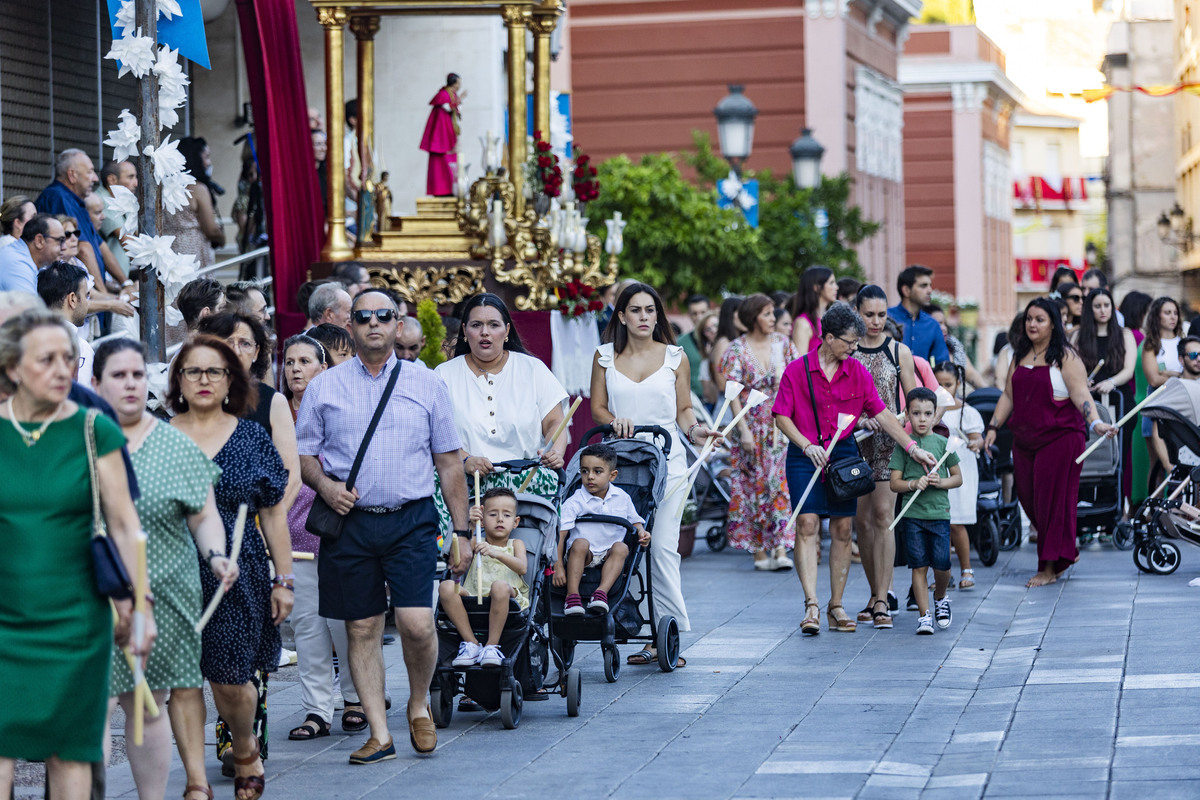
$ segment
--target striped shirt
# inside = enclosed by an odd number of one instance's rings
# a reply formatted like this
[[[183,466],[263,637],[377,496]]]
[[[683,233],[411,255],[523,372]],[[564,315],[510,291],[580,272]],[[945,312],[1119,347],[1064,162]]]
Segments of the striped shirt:
[[[461,443],[453,420],[453,408],[446,385],[434,372],[404,363],[392,394],[366,452],[355,485],[360,495],[356,505],[396,508],[410,501],[434,495],[433,454],[458,451]],[[338,481],[345,481],[392,370],[400,363],[393,353],[378,376],[372,376],[358,356],[319,374],[308,384],[296,419],[299,455],[322,456],[326,473]]]

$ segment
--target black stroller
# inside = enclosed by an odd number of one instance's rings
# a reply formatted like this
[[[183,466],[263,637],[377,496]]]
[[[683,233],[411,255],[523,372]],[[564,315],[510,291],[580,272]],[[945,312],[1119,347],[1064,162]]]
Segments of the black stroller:
[[[1181,541],[1200,547],[1200,527],[1195,520],[1195,507],[1198,498],[1197,483],[1200,479],[1200,429],[1195,422],[1200,419],[1200,383],[1171,378],[1160,395],[1142,409],[1142,415],[1157,422],[1159,434],[1167,446],[1169,457],[1176,466],[1169,477],[1135,512],[1130,521],[1119,526],[1124,534],[1132,536],[1133,561],[1141,572],[1164,575],[1173,573],[1181,564],[1181,552],[1175,541]],[[1189,506],[1190,513],[1184,513],[1184,506]]]
[[[536,495],[522,493],[517,496],[520,524],[511,537],[524,543],[527,553],[526,583],[529,587],[529,608],[522,612],[515,598],[509,600],[510,608],[500,645],[505,657],[501,667],[454,667],[452,663],[462,639],[439,605],[435,619],[439,649],[437,664],[430,691],[432,717],[436,726],[442,728],[450,725],[455,697],[460,691],[490,712],[499,710],[503,727],[511,730],[519,725],[525,697],[534,695],[542,689],[549,665],[551,635],[545,600],[547,548],[557,537],[558,519],[557,502]],[[568,716],[578,716],[581,684],[579,669],[569,670],[560,664],[560,673],[564,677],[559,690],[567,699]],[[477,599],[468,596],[463,598],[474,633],[485,636],[489,625],[490,598]],[[537,465],[537,461],[503,461],[495,466],[518,474]],[[564,477],[559,473],[560,493]]]
[[[615,524],[625,528],[625,542],[629,550],[622,572],[608,593],[610,610],[602,615],[568,616],[564,614],[565,587],[553,587],[547,594],[556,654],[566,669],[571,668],[577,642],[596,641],[601,643],[605,677],[610,683],[617,680],[621,665],[617,644],[632,641],[648,641],[656,645],[658,664],[663,672],[672,672],[677,664],[681,641],[675,617],[665,616],[655,625],[653,589],[650,577],[650,551],[639,544],[633,527],[627,519],[587,514],[578,520]],[[663,497],[666,481],[666,461],[672,442],[668,432],[659,426],[636,426],[635,434],[651,434],[653,441],[636,438],[604,440],[616,450],[618,458],[618,476],[614,484],[628,493],[637,511],[646,521],[646,529],[652,532],[656,510]],[[568,465],[565,497],[581,486],[578,451]],[[601,569],[590,567],[584,570],[580,588],[585,598],[598,587]],[[612,434],[611,426],[606,425],[589,430],[582,439],[583,446],[596,434]],[[648,601],[649,621],[641,614],[641,602]],[[647,637],[640,632],[649,623],[651,631]],[[644,557],[646,570],[638,571]]]
[[[982,454],[979,459],[979,499],[977,505],[977,524],[967,528],[982,562],[987,566],[994,564],[998,554],[989,545],[994,530],[997,549],[1004,551],[1012,550],[1020,544],[1022,531],[1020,510],[1015,496],[1005,499],[1004,479],[1013,472],[1012,453],[1012,433],[1005,428],[997,430],[995,443],[990,452]],[[977,410],[983,419],[985,425],[991,424],[1002,390],[988,387],[974,390],[964,401]]]
[[[710,550],[717,552],[724,550],[728,544],[727,531],[729,508],[731,499],[729,478],[722,478],[719,473],[722,468],[721,464],[710,457],[698,470],[689,500],[695,504],[697,521],[702,522],[710,521],[716,523],[706,530],[706,543]],[[689,469],[699,457],[699,451],[691,443],[683,441]]]
[[[1116,549],[1127,550],[1133,546],[1129,528],[1120,525],[1123,516],[1121,482],[1122,451],[1121,438],[1106,439],[1105,441],[1083,461],[1079,487],[1076,530],[1078,536],[1110,536]],[[1093,395],[1099,417],[1104,423],[1110,423],[1124,415],[1124,397],[1118,392],[1113,392],[1106,397],[1111,406],[1105,404],[1103,396]],[[1097,436],[1089,431],[1087,442],[1089,448],[1096,440]]]

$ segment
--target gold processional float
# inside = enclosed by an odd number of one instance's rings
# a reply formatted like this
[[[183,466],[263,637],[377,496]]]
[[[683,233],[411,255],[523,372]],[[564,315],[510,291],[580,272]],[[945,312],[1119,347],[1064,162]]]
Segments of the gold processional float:
[[[533,32],[533,115],[535,130],[550,131],[550,38],[563,12],[563,0],[512,0],[502,3],[479,0],[360,0],[354,4],[332,0],[310,0],[325,31],[327,141],[327,237],[316,272],[333,263],[357,259],[367,265],[375,283],[393,289],[410,302],[432,297],[439,305],[456,303],[480,291],[496,290],[521,311],[557,308],[556,288],[574,280],[597,288],[615,282],[624,224],[619,213],[606,222],[609,233],[605,242],[586,232],[587,219],[573,203],[534,202],[525,188],[524,166],[528,161],[526,31]],[[416,216],[392,217],[387,199],[379,228],[352,248],[347,244],[345,158],[340,143],[345,135],[344,32],[348,25],[357,40],[358,163],[369,164],[374,138],[374,40],[382,16],[500,14],[509,33],[506,54],[509,134],[506,153],[497,136],[482,142],[485,175],[469,184],[466,174],[457,174],[454,197],[418,197]],[[375,188],[363,174],[363,190],[369,194]],[[379,194],[389,197],[385,181]]]

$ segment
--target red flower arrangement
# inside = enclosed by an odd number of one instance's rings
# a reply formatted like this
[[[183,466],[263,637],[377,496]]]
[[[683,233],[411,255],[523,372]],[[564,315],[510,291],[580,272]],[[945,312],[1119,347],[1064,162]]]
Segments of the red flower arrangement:
[[[604,310],[604,304],[597,294],[595,288],[579,281],[573,280],[556,290],[559,301],[558,309],[567,319],[575,319]]]
[[[550,143],[543,140],[541,132],[534,132],[534,148],[530,158],[528,171],[531,177],[532,187],[535,192],[540,192],[551,198],[560,196],[564,180],[558,157],[553,151]]]
[[[572,177],[572,185],[578,202],[584,203],[592,201],[598,197],[600,190],[600,184],[597,178],[598,173],[596,168],[590,164],[590,156],[582,153],[576,148],[575,167]]]

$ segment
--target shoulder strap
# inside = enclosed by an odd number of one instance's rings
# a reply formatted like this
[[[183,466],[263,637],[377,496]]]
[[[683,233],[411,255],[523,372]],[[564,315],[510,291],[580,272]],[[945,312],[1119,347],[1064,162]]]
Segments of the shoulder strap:
[[[101,509],[100,496],[98,481],[97,456],[97,450],[95,438],[95,419],[99,412],[95,409],[89,409],[86,414],[85,423],[85,439],[91,489],[92,507],[92,530],[93,536],[101,536],[106,535]]]
[[[898,343],[890,337],[885,337],[884,348],[884,353],[896,371],[896,390],[897,412],[903,407],[901,392],[901,380],[900,382],[901,369],[898,358]],[[896,345],[895,355],[893,355],[892,345]]]
[[[803,359],[810,397],[817,429],[818,443],[816,444],[821,445],[823,439],[820,428],[819,415],[813,392],[813,384],[809,364],[807,359],[808,353],[803,358]]]
[[[402,362],[399,359],[390,376],[358,451],[346,481],[346,490],[350,491],[353,487],[369,444],[378,425],[385,407],[391,395],[395,385],[401,368]]]

